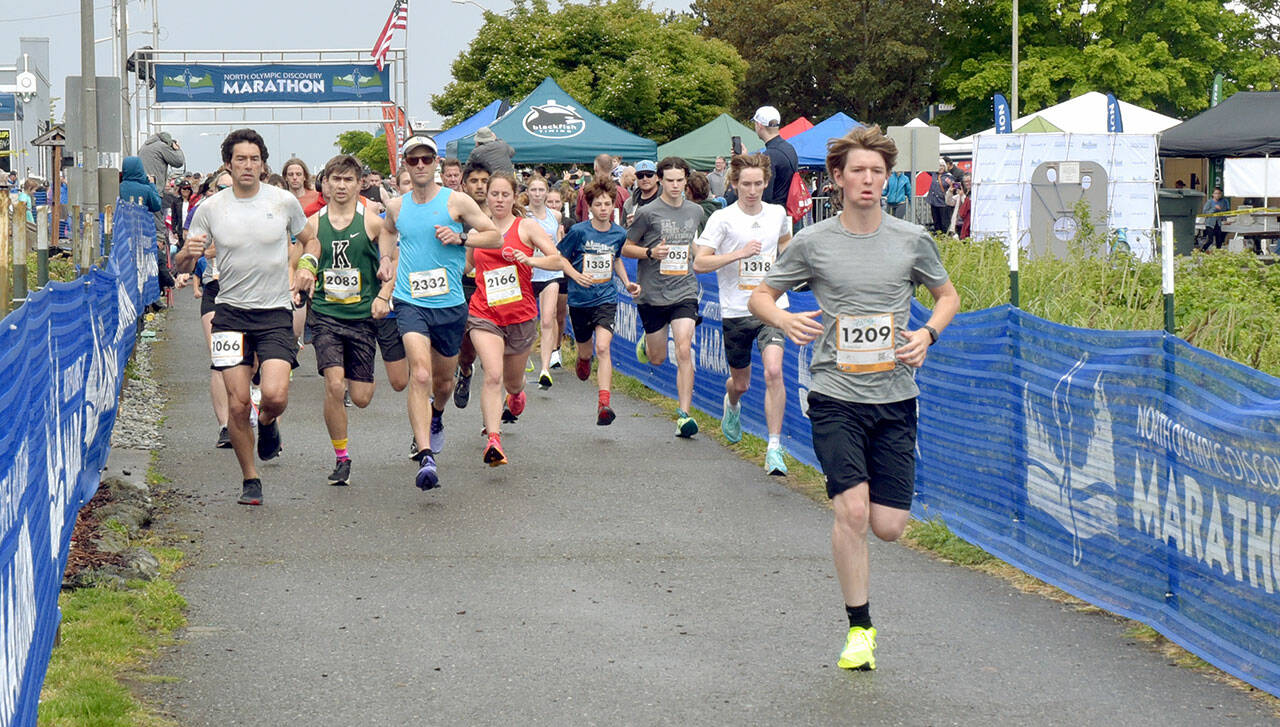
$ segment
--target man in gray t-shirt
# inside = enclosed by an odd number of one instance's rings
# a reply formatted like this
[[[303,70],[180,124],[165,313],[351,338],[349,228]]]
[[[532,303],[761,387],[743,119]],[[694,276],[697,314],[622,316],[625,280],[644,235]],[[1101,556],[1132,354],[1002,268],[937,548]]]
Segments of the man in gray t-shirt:
[[[213,256],[219,270],[219,289],[212,321],[211,348],[213,368],[221,372],[228,397],[228,432],[244,477],[239,504],[262,505],[262,484],[255,467],[251,424],[251,380],[256,365],[262,394],[258,411],[257,454],[263,461],[277,457],[282,449],[278,419],[287,406],[290,372],[297,364],[298,343],[292,331],[293,306],[304,304],[302,295],[314,287],[320,247],[315,234],[306,230],[306,218],[296,197],[287,191],[261,183],[260,179],[268,154],[263,138],[251,129],[238,129],[227,136],[221,147],[223,161],[228,167],[233,185],[201,203],[195,214],[177,263],[180,271],[190,270],[200,256]],[[292,246],[289,239],[295,234],[301,246]],[[294,253],[300,247],[306,254]]]
[[[768,325],[780,328],[798,345],[814,344],[811,368],[813,381],[808,400],[814,450],[825,474],[835,517],[831,546],[850,626],[837,666],[850,669],[875,669],[875,631],[869,616],[867,531],[888,542],[899,538],[906,524],[914,490],[916,414],[914,371],[923,363],[927,350],[959,309],[959,297],[942,265],[935,243],[920,227],[881,213],[880,197],[897,155],[896,145],[876,127],[859,127],[829,145],[827,169],[842,198],[841,214],[800,231],[749,300],[750,312]],[[936,301],[930,320],[920,329],[907,331],[910,301],[918,284],[926,286]],[[821,310],[791,313],[778,307],[775,300],[800,284],[808,282]]]
[[[660,365],[666,361],[668,326],[675,340],[678,390],[677,436],[688,438],[697,433],[697,423],[690,415],[694,378],[692,343],[695,328],[699,319],[699,285],[692,266],[698,229],[704,215],[703,208],[683,197],[690,169],[686,161],[679,157],[666,157],[656,165],[661,191],[660,197],[637,211],[628,231],[621,255],[638,259],[638,282],[643,290],[635,303],[645,332],[637,343],[636,354],[640,362]]]

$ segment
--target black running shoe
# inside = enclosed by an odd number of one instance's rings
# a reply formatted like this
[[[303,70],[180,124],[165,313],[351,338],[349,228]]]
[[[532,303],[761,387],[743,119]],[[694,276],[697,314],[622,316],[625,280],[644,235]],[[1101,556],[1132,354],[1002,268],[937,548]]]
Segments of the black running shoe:
[[[347,458],[336,460],[335,468],[328,478],[328,484],[332,486],[348,486],[350,482],[351,459]]]
[[[455,405],[458,409],[465,409],[469,402],[472,375],[462,376],[460,368],[458,374],[456,381],[453,397]]]
[[[518,416],[513,413],[510,408],[504,407],[501,417],[501,421],[504,423],[514,423],[518,421]]]
[[[237,500],[238,504],[249,505],[263,505],[262,485],[260,479],[254,479],[244,480],[242,488],[242,493]]]
[[[278,456],[282,450],[282,440],[277,419],[268,425],[259,423],[258,429],[257,450],[259,458],[265,462]]]
[[[232,444],[227,427],[221,427],[215,447],[217,448],[224,449],[231,448]]]
[[[411,458],[415,458],[419,451],[419,448],[416,441],[416,436],[412,432],[410,437],[411,441],[409,450]]]
[[[351,399],[349,391],[345,391],[344,394],[344,407],[350,408],[354,405]]]

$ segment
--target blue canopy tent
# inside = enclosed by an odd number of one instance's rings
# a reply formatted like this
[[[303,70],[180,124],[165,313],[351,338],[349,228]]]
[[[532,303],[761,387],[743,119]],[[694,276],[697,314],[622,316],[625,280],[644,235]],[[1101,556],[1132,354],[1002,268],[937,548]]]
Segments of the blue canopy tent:
[[[450,141],[474,134],[477,130],[494,122],[508,107],[507,103],[501,99],[497,99],[472,116],[445,130],[433,137],[439,149],[443,149]]]
[[[497,137],[509,143],[516,151],[513,161],[518,164],[590,162],[601,152],[616,155],[628,160],[655,159],[658,147],[654,142],[609,124],[593,114],[561,88],[548,76],[538,87],[508,112],[489,125]],[[474,146],[474,132],[446,144],[450,156],[465,160]]]
[[[837,113],[815,125],[810,129],[795,136],[789,140],[796,150],[800,167],[825,167],[828,140],[842,136],[861,124],[841,111]]]

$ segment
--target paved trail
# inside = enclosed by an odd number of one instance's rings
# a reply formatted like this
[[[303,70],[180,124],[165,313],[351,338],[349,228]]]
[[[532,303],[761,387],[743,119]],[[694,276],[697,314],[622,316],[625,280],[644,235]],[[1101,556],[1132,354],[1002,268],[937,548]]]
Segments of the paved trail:
[[[563,370],[546,394],[531,387],[529,409],[504,437],[511,465],[493,470],[481,463],[480,405],[446,412],[449,441],[440,459],[443,489],[424,494],[413,487],[404,399],[382,381],[368,410],[352,410],[353,487],[333,488],[324,483],[334,461],[321,418],[322,385],[309,350],[296,374],[283,427],[285,454],[262,467],[266,506],[238,507],[239,475],[232,452],[212,449],[216,431],[207,399],[207,363],[194,302],[181,294],[157,346],[156,371],[169,398],[160,467],[190,499],[164,525],[193,539],[179,588],[190,603],[190,626],[155,670],[179,678],[151,695],[184,725],[626,725],[691,724],[880,725],[1105,724],[1139,725],[1272,724],[1270,713],[1250,698],[1126,640],[1120,622],[1019,593],[1001,581],[892,545],[872,544],[872,612],[880,631],[877,672],[849,673],[834,667],[846,624],[829,556],[830,513],[707,438],[676,440],[670,423],[650,405],[617,396],[615,425],[594,426],[594,391]]]

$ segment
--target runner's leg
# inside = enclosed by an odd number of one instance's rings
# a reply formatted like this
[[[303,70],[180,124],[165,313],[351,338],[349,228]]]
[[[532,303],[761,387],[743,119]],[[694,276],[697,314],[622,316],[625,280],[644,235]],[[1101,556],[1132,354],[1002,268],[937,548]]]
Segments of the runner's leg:
[[[505,342],[501,337],[493,333],[473,328],[469,333],[470,340],[483,370],[481,399],[483,423],[487,433],[492,435],[500,432],[504,382],[504,356]],[[524,362],[520,362],[521,377],[523,377]]]
[[[428,338],[422,334],[409,332],[402,336],[406,351],[406,359],[409,371],[408,393],[406,398],[410,425],[420,449],[429,447],[430,401],[433,384],[433,352]]]
[[[652,366],[661,366],[667,360],[667,352],[668,326],[663,326],[662,328],[651,333],[648,332],[644,333],[645,343],[645,352]]]
[[[560,285],[558,281],[552,279],[542,290],[538,300],[539,307],[540,337],[540,372],[545,372],[549,369],[552,352],[559,347],[562,324],[558,324],[559,308],[559,293]]]
[[[210,377],[210,392],[213,411],[220,427],[228,427],[228,399],[227,388],[223,381],[222,371],[211,370]],[[211,351],[213,311],[202,316],[202,323],[207,345]]]
[[[783,377],[782,366],[784,350],[781,346],[767,345],[761,353],[766,387],[765,400],[765,415],[768,433],[772,436],[781,434],[785,410],[786,400],[785,381]]]
[[[251,404],[250,389],[251,367],[247,365],[240,365],[221,371],[228,400],[228,429],[234,451],[245,480],[258,478],[254,457],[254,442],[250,419]]]
[[[597,368],[597,384],[600,391],[607,392],[611,391],[612,374],[611,351],[611,343],[613,335],[611,331],[598,325],[595,329],[595,353],[598,359]],[[580,353],[585,344],[579,344]]]
[[[671,321],[670,325],[673,334],[676,350],[678,402],[679,408],[686,413],[691,410],[692,395],[695,375],[692,353],[692,343],[696,322],[691,318],[676,318]]]
[[[289,378],[292,368],[290,362],[279,359],[268,359],[260,363],[260,372],[262,401],[259,406],[259,425],[271,424],[285,411],[288,401]]]
[[[325,423],[330,439],[336,441],[348,440],[348,420],[344,403],[344,396],[346,389],[345,373],[343,367],[331,366],[324,370],[323,374],[324,382],[324,393],[323,414]],[[352,382],[353,386],[352,397],[354,403],[355,397],[354,385],[359,382]]]

